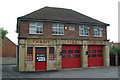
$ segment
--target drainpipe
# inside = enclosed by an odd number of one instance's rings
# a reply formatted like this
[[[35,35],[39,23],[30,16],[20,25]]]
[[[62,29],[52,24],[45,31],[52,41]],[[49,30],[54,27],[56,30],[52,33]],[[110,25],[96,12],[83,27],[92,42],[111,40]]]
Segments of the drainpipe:
[[[19,65],[19,55],[17,54],[19,54],[18,50],[19,52],[18,48],[18,45],[16,45],[16,66],[18,69]]]

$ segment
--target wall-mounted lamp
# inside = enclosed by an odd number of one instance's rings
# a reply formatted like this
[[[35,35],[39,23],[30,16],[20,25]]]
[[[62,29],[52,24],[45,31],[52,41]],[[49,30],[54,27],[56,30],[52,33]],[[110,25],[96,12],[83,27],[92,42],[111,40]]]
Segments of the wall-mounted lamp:
[[[89,51],[87,50],[86,50],[86,54],[87,56]]]
[[[60,56],[62,56],[62,52],[60,50]]]

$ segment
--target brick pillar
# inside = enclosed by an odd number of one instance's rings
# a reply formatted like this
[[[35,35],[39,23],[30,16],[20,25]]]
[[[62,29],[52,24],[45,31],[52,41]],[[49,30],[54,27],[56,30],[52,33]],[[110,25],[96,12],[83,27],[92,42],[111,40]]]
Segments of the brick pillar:
[[[81,67],[83,68],[87,68],[88,66],[88,54],[87,56],[86,52],[88,49],[87,41],[83,41],[83,44],[81,50]]]
[[[25,45],[19,45],[19,71],[25,71]]]
[[[60,61],[62,61],[60,53],[61,51],[62,45],[61,44],[61,40],[57,40],[56,43],[56,69],[60,70],[62,67],[62,62]]]
[[[103,66],[109,66],[110,64],[110,58],[109,60],[110,56],[109,58],[110,52],[109,51],[109,47],[110,46],[106,45],[104,47],[103,60]]]
[[[57,53],[56,51],[57,55],[56,57],[57,59],[56,58],[57,64],[57,68],[55,69],[59,69],[57,70],[61,69],[61,64],[62,64],[61,60],[62,62],[60,53],[61,49],[61,46],[56,46],[57,48]]]

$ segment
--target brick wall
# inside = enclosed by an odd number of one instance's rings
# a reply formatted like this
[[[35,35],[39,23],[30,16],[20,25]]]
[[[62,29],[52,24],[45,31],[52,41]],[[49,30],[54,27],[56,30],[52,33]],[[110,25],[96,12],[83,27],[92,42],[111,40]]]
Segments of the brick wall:
[[[29,36],[29,25],[27,24],[30,24],[26,21],[22,21],[20,24],[20,29],[19,27],[20,31],[20,34],[19,32],[20,36],[19,37],[35,38],[52,38],[67,39],[92,39],[103,40],[107,40],[107,31],[106,27],[103,27],[103,37],[94,37],[93,34],[93,27],[92,26],[88,26],[90,27],[90,36],[84,37],[86,36],[79,36],[79,25],[75,24],[65,24],[65,27],[67,27],[67,29],[65,29],[64,35],[58,35],[60,36],[56,35],[52,35],[52,26],[51,28],[52,24],[51,22],[44,22],[43,34],[39,34],[35,35],[31,34]],[[69,31],[69,27],[75,27],[75,30],[74,31],[70,30]]]
[[[10,41],[7,37],[3,39],[2,42],[2,57],[16,57],[16,46],[11,40]]]
[[[27,37],[29,29],[28,28],[28,22],[26,21],[22,21],[21,23],[20,21],[19,33],[20,33],[19,36],[22,37]]]

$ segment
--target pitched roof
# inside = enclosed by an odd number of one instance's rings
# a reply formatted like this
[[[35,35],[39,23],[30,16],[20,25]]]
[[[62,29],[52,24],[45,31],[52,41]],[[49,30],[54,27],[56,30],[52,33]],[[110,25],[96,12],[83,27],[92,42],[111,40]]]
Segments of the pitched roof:
[[[58,21],[63,22],[72,23],[85,24],[100,25],[109,26],[109,24],[107,24],[92,18],[82,14],[71,9],[60,8],[50,7],[44,7],[40,9],[28,14],[24,16],[19,17],[18,19],[29,20],[36,20],[51,21],[57,21],[60,22]]]

